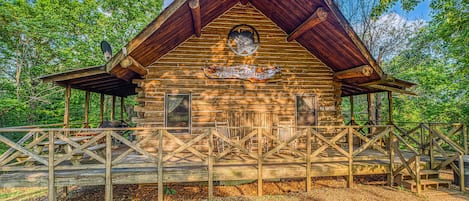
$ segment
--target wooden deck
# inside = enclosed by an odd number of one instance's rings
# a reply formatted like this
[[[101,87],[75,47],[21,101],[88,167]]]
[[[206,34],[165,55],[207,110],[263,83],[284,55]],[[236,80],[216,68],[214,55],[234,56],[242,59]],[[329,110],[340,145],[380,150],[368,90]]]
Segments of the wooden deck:
[[[241,136],[227,136],[218,128],[201,128],[197,134],[189,135],[172,134],[169,128],[87,129],[0,129],[0,141],[11,148],[0,156],[0,187],[28,187],[47,186],[55,196],[55,187],[76,186],[105,185],[108,193],[112,193],[112,184],[135,184],[158,183],[161,196],[164,183],[187,182],[208,182],[210,195],[215,181],[251,180],[257,182],[259,189],[258,194],[262,194],[262,184],[264,180],[281,179],[304,178],[306,183],[306,191],[311,190],[311,178],[323,176],[343,176],[347,178],[349,187],[353,185],[353,175],[387,174],[391,185],[395,175],[407,172],[419,184],[420,171],[426,169],[442,169],[449,166],[461,174],[464,168],[454,164],[454,160],[460,158],[467,150],[457,142],[448,140],[452,135],[464,134],[462,126],[446,130],[430,128],[429,136],[420,137],[426,133],[415,133],[416,129],[406,129],[393,126],[342,126],[340,127],[320,127],[298,128],[287,137],[279,137],[277,131],[282,128],[253,128]],[[96,134],[82,142],[77,142],[73,135],[84,132]],[[14,134],[24,136],[19,141],[13,142],[6,136]],[[138,134],[136,140],[128,135],[129,131]],[[102,150],[92,149],[98,144],[104,145]],[[37,145],[48,145],[38,151]],[[79,155],[79,163],[72,162]],[[428,141],[421,141],[416,139],[432,139]]]

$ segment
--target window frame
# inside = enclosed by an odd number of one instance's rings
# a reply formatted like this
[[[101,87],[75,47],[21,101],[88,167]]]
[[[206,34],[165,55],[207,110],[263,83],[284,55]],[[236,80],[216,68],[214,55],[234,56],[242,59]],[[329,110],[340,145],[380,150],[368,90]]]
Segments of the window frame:
[[[295,127],[299,128],[298,127],[298,119],[299,115],[298,106],[298,102],[300,97],[312,97],[313,101],[313,109],[314,121],[313,125],[307,125],[310,126],[317,126],[318,124],[319,119],[318,116],[318,100],[317,95],[313,94],[295,94],[295,103],[294,101],[295,107]],[[300,125],[303,126],[307,126],[305,125]]]
[[[187,127],[189,135],[190,134],[192,134],[192,97],[191,93],[165,93],[164,100],[164,122],[165,128],[168,127],[168,116],[167,105],[167,101],[169,96],[188,96],[189,101],[189,105],[188,110],[189,108],[188,115],[188,127]],[[173,134],[184,134],[182,133],[178,133],[170,132],[170,130],[167,131]]]

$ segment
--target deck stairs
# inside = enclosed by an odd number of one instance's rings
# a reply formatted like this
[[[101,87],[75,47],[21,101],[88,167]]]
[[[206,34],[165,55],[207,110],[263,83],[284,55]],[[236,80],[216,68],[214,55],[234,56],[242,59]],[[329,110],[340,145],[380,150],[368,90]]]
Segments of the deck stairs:
[[[423,170],[420,172],[421,184],[421,189],[424,190],[430,188],[438,190],[441,186],[449,188],[452,182],[451,180],[444,179],[440,178],[440,172],[437,170]],[[397,175],[395,179],[395,182],[399,185],[411,190],[412,192],[416,192],[417,190],[417,186],[415,181],[408,172],[404,171],[402,173]]]

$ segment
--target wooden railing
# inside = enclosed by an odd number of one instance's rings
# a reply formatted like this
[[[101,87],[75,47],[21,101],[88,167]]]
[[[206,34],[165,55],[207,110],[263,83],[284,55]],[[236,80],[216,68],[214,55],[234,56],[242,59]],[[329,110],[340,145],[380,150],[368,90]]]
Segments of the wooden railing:
[[[404,171],[408,172],[418,185],[420,181],[420,172],[424,167],[421,163],[421,155],[429,155],[431,159],[428,167],[432,169],[440,169],[450,166],[463,178],[463,164],[454,165],[455,158],[462,162],[462,155],[467,154],[467,137],[464,125],[420,124],[415,128],[391,125],[375,126],[371,125],[361,126],[340,126],[290,127],[218,128],[194,128],[193,134],[182,135],[171,132],[182,128],[113,128],[89,129],[0,129],[0,142],[9,147],[6,151],[0,155],[0,171],[7,172],[49,171],[49,199],[55,198],[55,171],[105,169],[106,199],[112,198],[112,169],[123,168],[157,168],[157,175],[163,175],[163,168],[180,167],[198,167],[207,168],[207,178],[209,190],[209,197],[212,197],[214,166],[257,166],[258,194],[262,195],[263,166],[280,164],[287,165],[305,165],[306,191],[311,190],[311,168],[313,164],[324,163],[346,163],[348,168],[348,186],[353,185],[353,166],[355,162],[382,161],[389,164],[389,181],[392,185],[394,176]],[[243,129],[242,135],[227,135],[223,130]],[[163,196],[163,177],[158,176],[158,194]],[[434,157],[443,157],[445,160],[437,165]],[[22,137],[17,141],[11,140],[13,135]]]

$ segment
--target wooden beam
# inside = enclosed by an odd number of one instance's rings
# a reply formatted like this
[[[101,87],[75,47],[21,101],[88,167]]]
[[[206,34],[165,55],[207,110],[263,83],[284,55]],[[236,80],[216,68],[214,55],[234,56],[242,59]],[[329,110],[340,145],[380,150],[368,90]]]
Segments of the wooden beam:
[[[65,97],[65,104],[64,117],[64,121],[63,121],[66,128],[70,127],[69,126],[70,116],[69,118],[70,112],[70,104],[71,90],[71,86],[69,85],[66,86]]]
[[[344,79],[360,77],[366,77],[371,76],[372,72],[373,74],[373,69],[368,65],[364,65],[362,66],[361,66],[345,70],[336,72],[334,75],[334,78],[339,79]]]
[[[393,107],[392,92],[390,91],[389,90],[387,94],[388,96],[388,113],[389,125],[393,125],[393,114],[392,116],[393,111]]]
[[[333,0],[326,0],[324,1],[330,10],[340,24],[344,29],[354,44],[355,44],[362,54],[369,62],[371,66],[375,71],[378,75],[381,78],[384,74],[381,68],[374,59],[366,47],[360,39],[356,33],[345,18],[336,5]]]
[[[250,1],[248,0],[240,0],[240,3],[244,5],[245,5]]]
[[[53,201],[57,200],[56,195],[55,180],[55,176],[54,157],[55,152],[54,149],[54,131],[49,131],[48,136],[49,136],[49,140],[48,151],[49,149],[48,158],[48,200]]]
[[[200,5],[199,0],[190,0],[189,2],[189,6],[191,9],[191,13],[192,15],[194,32],[197,37],[200,37],[201,35],[201,18]]]
[[[111,115],[111,121],[114,121],[115,120],[115,116],[116,100],[116,96],[112,96],[112,100]]]
[[[100,95],[100,124],[102,124],[104,120],[104,102],[105,96],[102,92]]]
[[[111,132],[114,132],[112,131],[106,131],[106,144],[105,153],[106,157],[105,170],[105,200],[107,201],[111,201],[113,200],[112,171],[112,141]]]
[[[350,125],[355,125],[355,121],[354,110],[354,101],[353,96],[351,96],[349,97],[350,101],[350,112],[351,118]]]
[[[167,7],[169,8],[164,9],[158,17],[154,20],[137,36],[130,42],[125,46],[126,50],[126,55],[128,55],[132,52],[139,46],[157,30],[161,27],[161,25],[167,21],[181,6],[185,5],[186,0],[176,0]],[[105,70],[109,72],[117,65],[119,64],[121,60],[126,57],[121,49],[116,55],[111,58],[106,65]]]
[[[132,57],[130,56],[126,56],[120,63],[121,67],[126,68],[142,76],[146,75],[148,72],[146,68],[144,67],[137,61]]]
[[[320,7],[316,9],[316,10],[311,16],[300,25],[292,32],[288,35],[287,39],[288,43],[294,40],[315,26],[324,21],[327,19],[328,13],[324,8]]]
[[[387,91],[390,91],[398,93],[410,95],[415,96],[419,96],[416,93],[409,91],[404,90],[382,85],[368,85],[370,86],[366,86],[372,88],[379,89]]]
[[[121,119],[120,117],[121,121],[124,121],[124,97],[120,97],[120,111]]]
[[[100,69],[94,69],[89,71],[74,73],[64,73],[63,75],[59,75],[43,78],[43,82],[50,82],[52,81],[57,82],[61,81],[68,80],[85,77],[92,76],[105,73],[104,70]]]
[[[84,115],[84,120],[85,124],[84,126],[85,128],[89,128],[89,108],[90,96],[90,92],[88,89],[85,94],[85,98]]]

